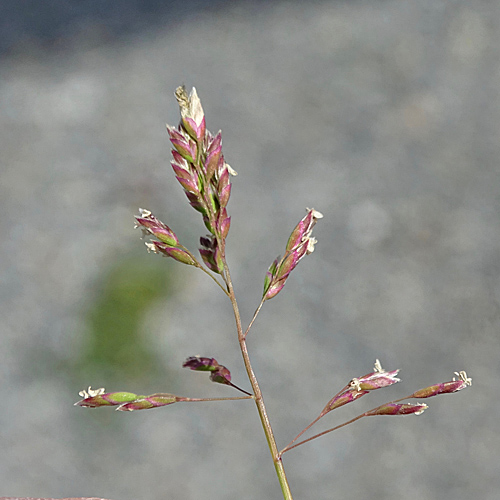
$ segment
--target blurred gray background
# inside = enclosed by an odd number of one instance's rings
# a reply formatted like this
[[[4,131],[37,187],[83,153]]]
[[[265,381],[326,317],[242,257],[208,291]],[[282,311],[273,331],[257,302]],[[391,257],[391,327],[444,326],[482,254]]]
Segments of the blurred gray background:
[[[197,87],[212,132],[222,129],[225,158],[239,174],[233,181],[228,256],[245,324],[260,300],[266,268],[283,249],[292,228],[311,206],[325,215],[314,231],[319,241],[315,253],[300,263],[280,295],[266,304],[249,338],[249,348],[280,446],[285,446],[350,378],[370,372],[377,357],[387,369],[401,368],[401,383],[328,415],[316,428],[321,431],[386,401],[451,378],[454,371],[465,370],[475,383],[467,391],[428,400],[430,407],[421,417],[365,419],[283,456],[295,500],[397,498],[412,500],[495,500],[500,496],[499,370],[500,294],[500,3],[496,0],[371,0],[288,2],[171,2],[130,0],[120,1],[3,1],[0,10],[0,199],[2,207],[0,333],[0,496],[101,496],[116,500],[217,498],[222,500],[279,499],[281,494],[255,408],[251,402],[180,404],[152,411],[129,413],[73,407],[80,390],[89,386],[143,393],[166,391],[193,397],[237,395],[227,387],[210,384],[206,375],[181,369],[184,358],[196,354],[213,356],[231,369],[234,382],[248,389],[229,303],[206,275],[146,252],[132,221],[139,207],[147,208],[171,226],[192,251],[206,231],[173,177],[165,123],[178,124],[178,109],[173,93],[178,84]]]

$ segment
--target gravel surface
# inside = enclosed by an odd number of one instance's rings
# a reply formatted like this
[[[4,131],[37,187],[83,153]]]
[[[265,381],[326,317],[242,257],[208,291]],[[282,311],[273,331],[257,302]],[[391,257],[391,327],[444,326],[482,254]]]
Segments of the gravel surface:
[[[216,498],[222,500],[279,499],[281,495],[255,409],[250,402],[181,405],[133,414],[72,407],[79,391],[89,385],[142,392],[142,387],[109,387],[106,380],[81,380],[67,372],[85,345],[86,315],[100,278],[117,260],[140,251],[142,244],[132,226],[138,206],[152,210],[193,249],[205,229],[186,201],[171,172],[165,123],[177,124],[179,112],[172,92],[180,84],[197,87],[212,132],[222,129],[225,158],[239,174],[233,181],[229,259],[245,322],[259,302],[266,268],[283,249],[292,228],[310,206],[325,214],[313,232],[319,241],[315,253],[302,261],[279,296],[266,304],[249,337],[249,346],[278,441],[283,446],[314,418],[332,396],[353,377],[370,372],[377,357],[387,369],[401,368],[402,382],[326,417],[320,431],[384,402],[448,379],[461,369],[474,379],[472,389],[428,401],[430,408],[420,417],[366,419],[288,453],[284,458],[295,500],[398,498],[409,500],[496,500],[500,489],[499,399],[491,389],[499,378],[500,328],[500,2],[484,0],[391,0],[311,2],[128,2],[115,2],[5,2],[0,25],[0,201],[3,213],[0,246],[0,495],[39,497],[96,496],[121,500]],[[235,383],[247,388],[229,304],[205,275],[165,260],[177,285],[168,301],[155,304],[144,318],[143,335],[168,367],[169,380],[158,380],[150,392],[171,390],[188,396],[233,395],[227,387],[212,387],[201,375],[182,372],[180,365],[190,354],[213,356],[231,369]]]

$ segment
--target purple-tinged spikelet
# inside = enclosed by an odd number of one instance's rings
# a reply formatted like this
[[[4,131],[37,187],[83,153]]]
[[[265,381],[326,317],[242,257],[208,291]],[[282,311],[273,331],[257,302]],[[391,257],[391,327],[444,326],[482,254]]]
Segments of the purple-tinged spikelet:
[[[148,210],[139,208],[140,216],[136,216],[136,228],[141,227],[145,233],[155,236],[157,239],[171,247],[178,247],[179,241],[176,235],[169,227],[159,220]]]
[[[136,400],[120,405],[117,409],[117,411],[133,411],[138,410],[155,408],[169,405],[185,399],[186,398],[181,398],[171,394],[165,393],[158,393],[148,396],[139,396]]]
[[[74,405],[85,407],[94,408],[104,406],[115,406],[132,401],[141,396],[128,392],[114,392],[106,393],[104,388],[92,390],[90,386],[87,390],[80,391],[79,395],[83,398]]]
[[[459,372],[455,372],[459,380],[452,379],[454,380],[434,385],[415,391],[411,397],[416,398],[426,398],[435,396],[440,394],[453,393],[461,390],[467,387],[472,385],[472,379],[468,377],[465,371],[461,371]]]
[[[350,389],[337,395],[329,401],[321,413],[322,416],[333,410],[351,402],[369,393],[369,391],[364,390]]]
[[[209,371],[211,381],[218,383],[231,385],[231,372],[224,366],[219,364],[215,358],[202,357],[198,356],[193,356],[186,359],[182,366],[195,371]]]
[[[377,358],[374,368],[374,372],[370,373],[359,378],[354,378],[350,383],[351,387],[355,388],[358,390],[365,390],[369,391],[389,386],[399,382],[401,380],[395,376],[399,373],[399,369],[388,372],[383,369],[378,359]]]
[[[394,403],[387,403],[365,413],[364,416],[391,415],[405,415],[412,414],[419,415],[423,413],[428,407],[426,404],[420,403],[411,404],[411,403],[404,404]]]
[[[216,273],[221,274],[223,271],[223,262],[217,240],[215,236],[208,235],[207,237],[200,237],[200,243],[201,247],[199,250],[201,256],[206,266],[211,270]]]
[[[181,122],[184,129],[189,135],[191,137],[198,142],[200,142],[204,139],[206,129],[204,112],[195,88],[193,87],[190,94],[188,95],[185,86],[181,86],[176,89],[175,95],[178,102],[181,114]]]
[[[312,230],[318,219],[324,217],[321,213],[313,209],[307,209],[307,214],[297,225],[292,232],[288,240],[283,258],[281,260],[277,259],[273,262],[266,273],[263,296],[263,300],[268,300],[276,296],[283,288],[290,273],[304,256],[313,252],[316,239],[312,237]]]
[[[186,251],[180,248],[174,248],[167,245],[163,243],[155,241],[145,243],[147,248],[150,252],[163,254],[165,256],[170,257],[179,262],[189,265],[196,265],[196,262],[190,254]]]
[[[118,406],[116,409],[120,411],[131,411],[159,407],[169,405],[179,401],[185,401],[188,399],[165,393],[159,393],[147,396],[139,395],[128,392],[115,392],[105,393],[104,387],[93,391],[90,386],[88,390],[84,390],[79,393],[84,399],[78,401],[75,405],[92,408],[107,406]]]

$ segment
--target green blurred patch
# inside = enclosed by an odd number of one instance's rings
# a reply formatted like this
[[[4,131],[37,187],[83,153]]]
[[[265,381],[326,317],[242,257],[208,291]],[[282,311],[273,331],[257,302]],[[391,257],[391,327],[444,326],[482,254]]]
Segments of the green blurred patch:
[[[147,335],[143,335],[142,326],[146,316],[156,302],[168,300],[174,287],[173,266],[169,266],[164,259],[152,258],[149,254],[142,257],[133,256],[124,258],[103,273],[87,313],[87,335],[81,357],[78,363],[80,373],[88,380],[97,380],[118,381],[125,385],[127,381],[142,382],[157,379],[166,373],[165,361],[160,359]]]

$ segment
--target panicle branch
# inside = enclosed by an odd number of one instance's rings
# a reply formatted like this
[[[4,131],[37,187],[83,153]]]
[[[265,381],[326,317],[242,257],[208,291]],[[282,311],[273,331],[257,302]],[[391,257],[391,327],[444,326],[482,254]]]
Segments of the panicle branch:
[[[182,397],[167,393],[157,393],[147,396],[139,395],[128,392],[115,392],[105,393],[104,387],[93,391],[90,386],[87,390],[82,390],[79,394],[83,399],[75,403],[75,406],[80,406],[90,408],[95,408],[107,406],[117,406],[116,411],[132,411],[155,408],[170,405],[177,402],[223,401],[249,399],[253,399],[253,395],[249,395],[241,397],[209,398],[194,398]]]
[[[114,392],[106,393],[104,388],[93,390],[89,386],[88,390],[82,390],[79,394],[83,399],[74,404],[83,407],[95,408],[105,406],[117,406],[116,410],[125,411],[129,411],[141,409],[145,409],[169,405],[186,399],[167,393],[159,393],[147,396],[139,395],[128,392]]]
[[[350,420],[313,436],[298,443],[294,444],[299,438],[326,414],[365,395],[370,391],[390,386],[400,381],[396,376],[400,370],[387,371],[383,370],[378,358],[375,363],[374,372],[352,380],[330,400],[317,418],[304,429],[280,452],[280,456],[284,453],[305,443],[346,426],[366,416],[372,416],[393,415],[397,416],[413,414],[420,415],[429,407],[423,403],[399,403],[407,399],[432,397],[441,394],[457,392],[472,384],[472,379],[468,377],[465,371],[455,372],[458,379],[433,385],[417,391],[408,396],[384,404],[365,412]]]

